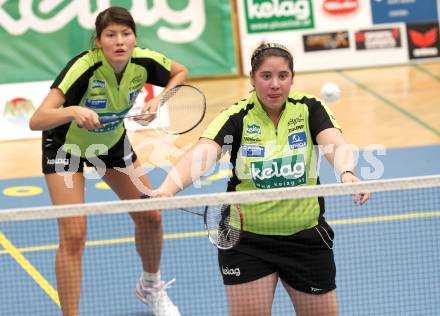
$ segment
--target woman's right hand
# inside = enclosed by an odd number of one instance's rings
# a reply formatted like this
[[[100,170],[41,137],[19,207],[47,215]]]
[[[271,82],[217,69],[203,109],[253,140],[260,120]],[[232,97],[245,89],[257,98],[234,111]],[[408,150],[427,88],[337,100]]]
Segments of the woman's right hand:
[[[73,111],[73,118],[77,125],[81,127],[89,130],[97,128],[101,128],[104,126],[100,123],[98,114],[92,110],[84,107],[78,106],[74,106],[72,107]]]

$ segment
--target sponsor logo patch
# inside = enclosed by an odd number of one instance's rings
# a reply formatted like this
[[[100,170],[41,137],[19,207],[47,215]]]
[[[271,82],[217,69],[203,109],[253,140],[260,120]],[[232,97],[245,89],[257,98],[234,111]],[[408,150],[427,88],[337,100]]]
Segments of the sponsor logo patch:
[[[261,135],[261,127],[259,125],[255,124],[248,124],[246,128],[246,133],[251,134],[257,134]]]
[[[261,142],[261,139],[257,137],[253,137],[245,136],[243,137],[244,141],[252,143],[257,143]]]
[[[232,275],[237,277],[241,275],[241,273],[239,268],[230,268],[222,266],[222,273],[225,275]]]
[[[264,157],[265,153],[265,148],[264,146],[254,145],[243,145],[242,148],[242,156],[247,157]]]
[[[107,107],[107,103],[108,103],[107,99],[98,99],[94,100],[90,99],[86,99],[85,104],[86,107],[93,109],[104,109]]]
[[[135,76],[131,81],[131,84],[138,84],[142,82],[142,75],[138,74],[140,75]]]
[[[91,87],[92,89],[101,88],[105,88],[106,84],[107,83],[103,80],[96,79],[92,81]]]
[[[307,142],[307,137],[305,132],[301,132],[293,134],[292,134],[288,136],[288,142],[290,149],[295,150],[306,146]]]
[[[62,165],[66,166],[69,165],[70,161],[69,159],[65,158],[55,158],[51,159],[47,158],[46,164],[49,165]]]
[[[296,132],[300,130],[303,130],[304,129],[304,125],[299,125],[288,129],[288,133],[291,133]]]
[[[289,119],[288,124],[288,126],[293,125],[298,125],[296,124],[303,123],[304,121],[304,119],[302,115],[303,114],[299,114],[298,116],[292,119]]]

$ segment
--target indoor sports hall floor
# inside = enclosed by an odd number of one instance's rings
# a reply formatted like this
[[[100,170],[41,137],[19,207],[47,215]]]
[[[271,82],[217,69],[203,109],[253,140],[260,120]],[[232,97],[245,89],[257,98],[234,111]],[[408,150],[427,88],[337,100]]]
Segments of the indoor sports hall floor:
[[[333,224],[336,235],[335,253],[338,272],[338,297],[342,315],[439,315],[440,235],[440,214],[438,205],[433,205],[432,216],[403,219],[401,209],[412,212],[398,202],[385,208],[373,197],[367,208],[360,208],[359,213],[349,214],[328,210],[327,219]],[[341,87],[343,95],[340,101],[331,106],[342,126],[347,139],[361,149],[358,171],[373,175],[381,171],[372,169],[365,152],[373,152],[384,167],[379,179],[436,174],[440,174],[440,63],[428,63],[419,65],[349,70],[334,72],[297,74],[294,89],[317,94],[321,83],[333,81]],[[59,315],[54,270],[54,257],[57,241],[57,227],[54,220],[0,224],[0,315]],[[84,258],[84,271],[80,315],[151,315],[147,307],[134,298],[134,288],[140,271],[132,237],[132,225],[127,215],[90,217],[88,229],[88,244]],[[216,250],[201,233],[203,229],[201,218],[177,211],[164,211],[163,216],[166,237],[162,263],[162,274],[165,279],[177,278],[169,293],[184,315],[226,315],[226,301],[216,258]],[[50,206],[50,201],[39,167],[39,140],[0,143],[2,173],[0,183],[0,209],[19,207]],[[203,126],[189,135],[177,139],[164,136],[158,139],[153,132],[134,133],[132,137],[140,158],[149,162],[149,176],[153,185],[158,185],[165,174],[166,166],[173,162],[199,135]],[[209,111],[204,125],[223,108],[246,95],[250,88],[245,77],[213,80],[194,81],[207,95]],[[215,170],[202,181],[200,188],[189,188],[181,194],[194,194],[224,191],[227,172],[223,167]],[[99,180],[88,180],[87,185],[87,202],[115,200],[115,197]],[[276,294],[273,315],[292,315],[292,309],[285,294],[281,291]],[[324,183],[336,182],[335,176],[325,164],[321,167],[321,178]],[[380,220],[387,215],[397,215],[394,220]],[[359,217],[368,219],[362,221],[352,221]],[[415,201],[424,197],[414,196]]]

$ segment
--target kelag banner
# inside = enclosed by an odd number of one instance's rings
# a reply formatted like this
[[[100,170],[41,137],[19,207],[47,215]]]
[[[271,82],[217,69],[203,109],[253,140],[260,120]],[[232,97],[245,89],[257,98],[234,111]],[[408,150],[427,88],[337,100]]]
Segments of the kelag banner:
[[[440,59],[438,16],[440,0],[236,0],[240,42],[241,63],[244,74],[249,74],[252,52],[263,40],[281,43],[292,51],[295,62],[295,71],[302,72],[384,66],[409,63],[413,59]]]
[[[138,45],[159,51],[190,68],[190,76],[207,76],[233,74],[237,73],[231,17],[231,6],[229,0],[166,0],[56,0],[0,0],[0,83],[23,82],[45,80],[52,80],[65,65],[68,60],[80,52],[90,48],[90,41],[94,28],[94,22],[97,14],[108,6],[115,5],[122,6],[130,10],[138,27]]]

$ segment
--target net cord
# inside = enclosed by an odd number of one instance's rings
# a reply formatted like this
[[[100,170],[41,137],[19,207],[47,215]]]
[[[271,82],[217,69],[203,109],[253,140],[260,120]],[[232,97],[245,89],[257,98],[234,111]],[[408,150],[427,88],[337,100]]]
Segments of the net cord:
[[[435,187],[440,187],[440,175],[431,175],[418,177],[398,178],[383,180],[375,180],[346,184],[325,184],[314,186],[301,186],[297,187],[242,191],[178,196],[171,198],[156,198],[147,200],[141,199],[127,200],[108,202],[101,202],[22,208],[0,209],[0,222],[61,218],[65,217],[124,213],[157,210],[186,208],[210,205],[252,203],[287,199],[304,198],[318,196],[331,196],[346,195],[364,192],[378,192]]]

